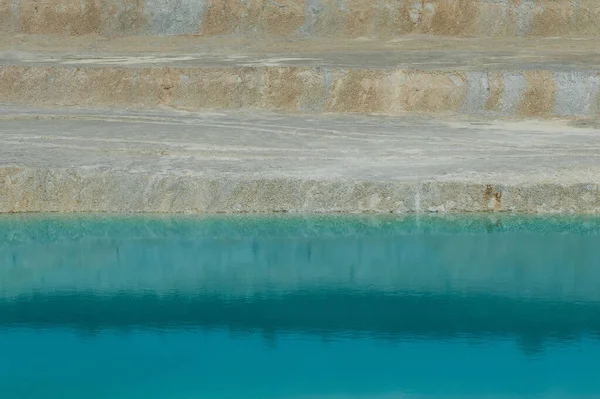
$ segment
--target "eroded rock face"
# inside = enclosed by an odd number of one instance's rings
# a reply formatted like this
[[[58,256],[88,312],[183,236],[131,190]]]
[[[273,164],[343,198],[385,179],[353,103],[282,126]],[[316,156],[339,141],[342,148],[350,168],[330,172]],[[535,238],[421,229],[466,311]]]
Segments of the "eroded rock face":
[[[600,135],[597,127],[575,125],[565,120],[505,122],[472,118],[382,117],[323,115],[310,117],[257,112],[218,112],[202,113],[73,111],[64,112],[12,108],[2,110],[0,129],[0,212],[172,212],[193,213],[236,212],[374,212],[378,213],[433,212],[600,212],[600,168],[597,161]]]
[[[563,0],[314,0],[86,0],[0,0],[0,33],[58,34],[73,35],[99,34],[108,36],[138,34],[169,35],[188,34],[205,35],[242,34],[293,37],[394,37],[410,34],[429,34],[451,36],[590,36],[600,36],[600,3],[596,0],[567,1]]]
[[[68,107],[80,106],[152,108],[159,106],[190,110],[213,109],[259,109],[277,111],[312,113],[328,112],[343,113],[375,113],[397,115],[407,112],[474,114],[485,112],[500,116],[543,117],[566,116],[596,116],[600,110],[600,72],[587,70],[558,71],[546,70],[498,71],[418,71],[399,69],[364,68],[360,69],[278,66],[251,66],[194,68],[170,67],[154,68],[37,66],[0,66],[0,96],[4,102]]]
[[[380,182],[375,181],[317,180],[294,178],[229,178],[224,175],[214,177],[155,174],[133,174],[122,171],[87,171],[64,168],[55,169],[4,168],[0,166],[0,213],[54,212],[167,213],[265,213],[278,212],[301,213],[438,213],[503,211],[534,213],[600,213],[600,184],[568,184],[539,182],[531,184],[503,185],[478,184],[474,179],[470,181]]]

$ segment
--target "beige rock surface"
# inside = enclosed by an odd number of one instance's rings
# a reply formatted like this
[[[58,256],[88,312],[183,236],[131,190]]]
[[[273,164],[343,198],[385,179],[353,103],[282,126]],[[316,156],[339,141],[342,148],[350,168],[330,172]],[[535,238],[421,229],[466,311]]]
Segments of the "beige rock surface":
[[[159,107],[187,110],[248,108],[301,113],[372,113],[398,115],[409,112],[469,114],[489,114],[495,117],[597,116],[600,112],[600,50],[595,40],[559,39],[436,39],[425,36],[414,36],[400,40],[307,40],[253,41],[231,38],[208,39],[180,38],[161,41],[140,37],[101,41],[92,38],[67,41],[29,36],[6,39],[0,45],[0,102],[61,107],[83,106],[148,109]]]
[[[600,0],[249,0],[245,1],[219,0],[0,0],[0,212],[416,212],[487,211],[599,213],[600,207],[599,125],[600,103]]]
[[[273,37],[398,37],[408,34],[430,34],[442,36],[544,37],[567,36],[600,36],[600,0],[594,0],[384,0],[247,0],[182,0],[176,1],[146,0],[0,0],[0,32],[15,34],[36,34],[124,36],[133,34],[152,35],[246,35]]]
[[[600,211],[600,125],[596,120],[498,121],[471,118],[435,119],[420,117],[315,116],[244,112],[180,113],[163,112],[129,113],[124,112],[29,110],[3,107],[0,119],[0,212],[171,212],[194,213],[234,212],[474,212],[487,211],[596,213]]]

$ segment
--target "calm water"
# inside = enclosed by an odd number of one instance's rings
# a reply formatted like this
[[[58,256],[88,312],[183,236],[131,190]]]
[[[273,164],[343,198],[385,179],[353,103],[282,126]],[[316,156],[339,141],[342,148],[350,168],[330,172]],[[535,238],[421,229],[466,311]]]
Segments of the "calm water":
[[[63,399],[337,398],[600,398],[600,218],[524,218],[509,216],[434,217],[251,217],[207,218],[0,217],[0,398]]]

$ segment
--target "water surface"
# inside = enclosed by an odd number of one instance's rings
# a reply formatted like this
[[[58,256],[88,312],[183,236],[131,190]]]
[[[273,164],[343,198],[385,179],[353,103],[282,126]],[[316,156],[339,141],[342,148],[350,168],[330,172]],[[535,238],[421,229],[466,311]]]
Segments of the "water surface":
[[[145,398],[168,399],[215,398],[600,398],[600,218],[580,217],[525,217],[484,215],[464,217],[383,217],[345,216],[295,217],[277,216],[187,218],[0,216],[0,398],[64,399],[77,398]]]

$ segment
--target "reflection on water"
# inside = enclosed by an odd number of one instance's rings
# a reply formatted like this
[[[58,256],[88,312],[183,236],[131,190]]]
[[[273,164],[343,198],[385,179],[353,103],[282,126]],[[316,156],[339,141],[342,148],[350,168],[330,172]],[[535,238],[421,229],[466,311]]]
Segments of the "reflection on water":
[[[328,397],[443,398],[475,397],[498,398],[541,398],[600,397],[596,363],[600,357],[600,218],[541,218],[505,216],[436,217],[337,217],[119,218],[53,218],[37,217],[0,217],[0,398],[324,398]]]

